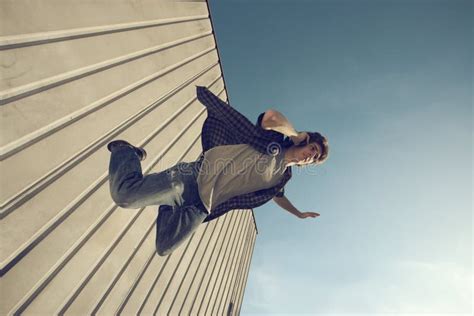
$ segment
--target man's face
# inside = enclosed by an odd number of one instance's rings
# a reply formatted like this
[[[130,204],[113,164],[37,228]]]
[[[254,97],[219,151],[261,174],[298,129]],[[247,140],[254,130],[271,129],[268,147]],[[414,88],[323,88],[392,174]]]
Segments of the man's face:
[[[317,160],[320,156],[322,151],[320,146],[316,143],[309,143],[304,146],[300,147],[296,147],[296,157],[299,159],[298,164],[301,165],[305,165],[310,164]]]

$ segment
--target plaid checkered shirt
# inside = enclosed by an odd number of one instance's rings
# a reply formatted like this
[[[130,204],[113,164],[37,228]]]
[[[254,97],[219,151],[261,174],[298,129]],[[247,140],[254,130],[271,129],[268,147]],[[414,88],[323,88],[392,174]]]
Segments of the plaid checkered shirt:
[[[197,96],[198,100],[206,107],[208,115],[203,125],[201,139],[203,151],[198,160],[202,161],[204,157],[204,152],[216,146],[224,145],[247,144],[251,146],[258,151],[265,154],[274,155],[278,154],[283,147],[287,147],[291,141],[282,134],[278,132],[270,130],[266,130],[261,127],[261,120],[265,112],[260,114],[255,125],[235,109],[212,93],[208,88],[201,86],[196,86]],[[284,187],[292,175],[291,168],[289,165],[278,184],[270,188],[260,190],[236,196],[229,199],[213,208],[211,212],[204,221],[205,222],[215,219],[234,209],[245,210],[254,208],[264,204],[275,196],[280,197],[284,195]]]

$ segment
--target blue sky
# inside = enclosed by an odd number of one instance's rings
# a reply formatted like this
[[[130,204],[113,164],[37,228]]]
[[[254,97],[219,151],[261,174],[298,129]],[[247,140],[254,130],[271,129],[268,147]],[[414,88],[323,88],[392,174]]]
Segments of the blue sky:
[[[271,314],[275,315],[347,313],[372,314],[391,312],[402,314],[472,312],[472,158],[472,1],[438,1],[420,0],[406,1],[210,1],[210,7],[230,103],[255,122],[258,114],[269,108],[277,109],[289,119],[297,130],[317,131],[328,137],[330,148],[329,160],[323,166],[298,169],[293,166],[293,178],[285,187],[286,195],[300,211],[315,211],[322,215],[317,218],[300,219],[280,208],[272,201],[255,209],[258,233],[242,308],[242,315]]]

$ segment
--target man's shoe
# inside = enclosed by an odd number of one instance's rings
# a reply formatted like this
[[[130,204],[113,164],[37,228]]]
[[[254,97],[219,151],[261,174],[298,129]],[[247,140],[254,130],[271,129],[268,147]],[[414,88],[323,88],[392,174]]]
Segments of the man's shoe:
[[[107,146],[108,149],[111,153],[116,148],[122,146],[127,146],[133,148],[141,161],[145,160],[145,159],[147,155],[146,151],[142,148],[140,147],[136,147],[127,142],[123,140],[117,140],[110,142]]]

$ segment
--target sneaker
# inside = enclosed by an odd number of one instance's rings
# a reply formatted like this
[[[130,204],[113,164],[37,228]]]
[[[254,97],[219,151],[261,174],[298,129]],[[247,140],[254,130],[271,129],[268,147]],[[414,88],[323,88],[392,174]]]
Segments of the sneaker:
[[[127,142],[123,140],[117,140],[110,142],[107,146],[108,149],[111,153],[116,148],[122,146],[128,146],[134,149],[140,160],[141,161],[145,160],[145,159],[147,155],[146,151],[142,148],[140,147],[136,147]]]

